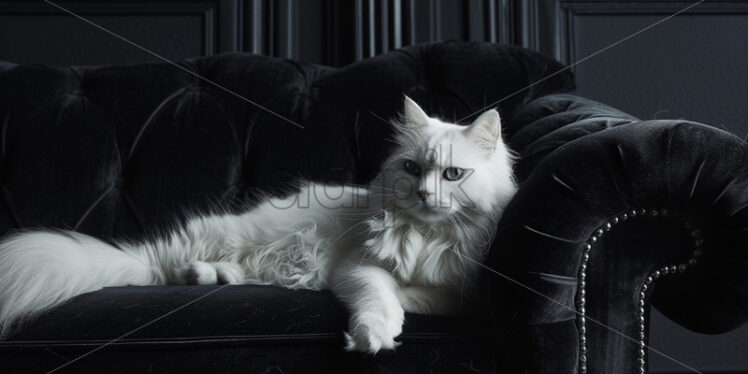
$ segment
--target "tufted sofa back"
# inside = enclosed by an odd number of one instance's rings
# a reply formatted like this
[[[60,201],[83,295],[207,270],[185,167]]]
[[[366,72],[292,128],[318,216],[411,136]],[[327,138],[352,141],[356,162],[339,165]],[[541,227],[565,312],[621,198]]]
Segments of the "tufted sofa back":
[[[243,97],[236,96],[165,62],[124,66],[73,67],[20,66],[0,63],[0,234],[19,227],[51,227],[73,229],[104,238],[137,238],[147,232],[167,229],[181,213],[251,204],[256,191],[272,192],[298,176],[321,181],[364,183],[372,177],[388,151],[391,126],[387,120],[396,116],[405,93],[423,105],[429,113],[448,119],[462,118],[515,92],[498,105],[503,117],[508,119],[522,104],[540,96],[573,88],[573,76],[566,71],[518,93],[514,93],[563,67],[559,63],[524,49],[491,44],[450,42],[409,47],[337,69],[260,56],[233,54],[187,60],[180,65]],[[275,114],[259,108],[243,98],[264,106]]]

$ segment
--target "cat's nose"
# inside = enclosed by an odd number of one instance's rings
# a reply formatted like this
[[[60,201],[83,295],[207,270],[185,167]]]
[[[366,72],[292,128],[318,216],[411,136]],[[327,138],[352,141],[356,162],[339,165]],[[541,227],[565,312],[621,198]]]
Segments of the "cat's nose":
[[[427,199],[430,194],[428,191],[420,190],[416,192],[417,193],[421,200],[424,201]]]

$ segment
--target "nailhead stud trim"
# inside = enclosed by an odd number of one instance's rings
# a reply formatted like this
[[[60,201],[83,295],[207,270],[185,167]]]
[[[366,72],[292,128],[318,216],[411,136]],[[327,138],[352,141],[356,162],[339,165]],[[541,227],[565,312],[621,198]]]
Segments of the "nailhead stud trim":
[[[607,232],[611,230],[614,226],[636,216],[667,217],[673,215],[670,211],[663,209],[634,208],[611,219],[594,232],[583,246],[582,262],[580,266],[577,298],[578,326],[580,347],[579,366],[579,373],[586,374],[587,370],[588,355],[586,331],[586,272],[591,250],[595,243]],[[647,349],[646,340],[646,303],[654,281],[666,275],[683,273],[698,262],[699,257],[703,254],[703,239],[701,233],[690,220],[684,219],[684,224],[691,232],[691,236],[694,241],[694,251],[691,258],[685,263],[662,267],[650,273],[641,286],[638,303],[639,345],[638,357],[637,361],[640,374],[645,374],[646,370]]]

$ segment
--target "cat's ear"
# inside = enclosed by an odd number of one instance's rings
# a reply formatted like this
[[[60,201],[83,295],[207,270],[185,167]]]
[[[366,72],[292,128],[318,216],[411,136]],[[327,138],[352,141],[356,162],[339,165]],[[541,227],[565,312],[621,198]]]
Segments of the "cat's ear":
[[[494,150],[501,136],[501,122],[499,114],[495,109],[491,109],[480,115],[467,129],[468,137],[472,139],[479,147],[490,151]]]
[[[401,121],[406,127],[416,128],[427,125],[429,117],[421,108],[418,104],[407,96],[404,96],[404,107],[403,111],[401,115]]]

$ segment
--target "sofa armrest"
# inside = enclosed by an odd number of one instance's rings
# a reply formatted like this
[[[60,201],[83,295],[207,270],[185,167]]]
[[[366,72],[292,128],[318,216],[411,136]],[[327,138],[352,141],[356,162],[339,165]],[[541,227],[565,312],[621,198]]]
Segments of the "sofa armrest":
[[[523,158],[545,152],[522,171],[520,190],[505,211],[486,265],[492,269],[483,275],[489,302],[503,344],[498,362],[506,372],[552,373],[642,373],[646,371],[648,316],[652,304],[676,322],[695,331],[717,333],[732,329],[748,321],[748,147],[744,141],[724,131],[689,121],[637,121],[629,116],[617,118],[606,113],[602,122],[588,120],[589,116],[554,127],[555,135],[535,131],[534,139],[518,149]],[[564,116],[564,105],[558,111],[544,114],[528,122],[536,123],[550,116]],[[570,139],[561,145],[558,132],[562,126]],[[528,129],[516,129],[515,138]]]

